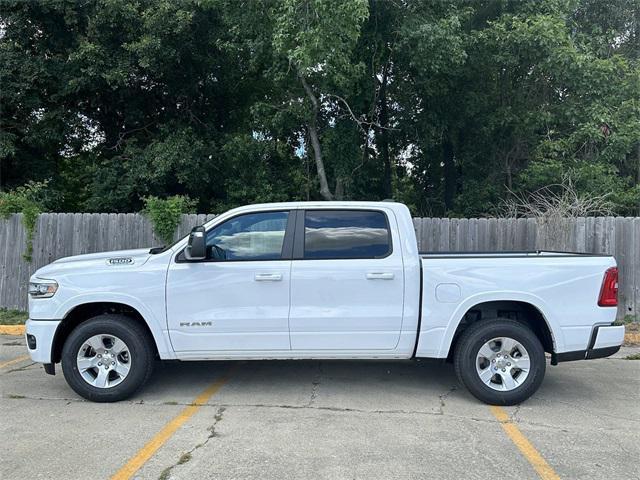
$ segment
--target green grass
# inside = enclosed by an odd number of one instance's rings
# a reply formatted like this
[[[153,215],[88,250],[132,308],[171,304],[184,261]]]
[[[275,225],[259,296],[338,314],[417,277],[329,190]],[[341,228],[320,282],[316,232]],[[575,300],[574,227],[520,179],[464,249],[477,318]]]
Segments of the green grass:
[[[179,459],[177,463],[166,468],[162,471],[159,477],[159,480],[168,480],[171,476],[171,472],[175,466],[184,464],[190,461],[192,457],[191,453],[187,452],[182,455]]]
[[[625,357],[625,359],[630,360],[640,360],[640,353],[635,353],[637,354],[628,355],[630,356]]]
[[[635,315],[627,315],[621,320],[616,320],[613,325],[631,325],[636,324],[640,321],[640,317],[639,317]]]
[[[23,311],[12,309],[0,309],[0,324],[5,325],[24,325],[28,317],[28,313]]]
[[[171,472],[173,468],[173,465],[168,467],[163,470],[158,478],[158,480],[168,480],[170,477]]]

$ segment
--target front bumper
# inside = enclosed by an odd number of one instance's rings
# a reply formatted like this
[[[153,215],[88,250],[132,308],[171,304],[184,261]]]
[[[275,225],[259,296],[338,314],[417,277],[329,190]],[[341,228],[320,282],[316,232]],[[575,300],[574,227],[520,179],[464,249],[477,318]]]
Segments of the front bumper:
[[[45,364],[52,364],[52,353],[55,335],[57,329],[61,322],[60,320],[33,320],[29,319],[26,323],[26,329],[25,334],[27,339],[28,351],[30,356],[33,361]],[[33,344],[35,340],[35,348],[31,348]],[[29,338],[30,335],[34,338]]]
[[[552,359],[551,363],[554,365],[560,362],[589,359],[605,358],[618,352],[624,340],[625,328],[623,325],[596,325],[592,332],[587,350],[582,350],[559,353],[552,354]]]

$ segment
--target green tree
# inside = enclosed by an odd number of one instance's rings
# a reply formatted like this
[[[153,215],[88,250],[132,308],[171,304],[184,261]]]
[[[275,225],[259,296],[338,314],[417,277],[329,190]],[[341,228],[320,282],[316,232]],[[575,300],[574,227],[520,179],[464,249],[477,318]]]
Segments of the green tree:
[[[409,2],[385,0],[276,0],[236,1],[106,0],[94,2],[6,0],[0,3],[0,189],[9,190],[32,181],[47,180],[47,209],[62,211],[139,211],[145,197],[184,195],[198,199],[198,211],[214,211],[249,202],[308,199],[377,199],[393,197],[407,202],[416,215],[486,215],[505,198],[561,182],[568,174],[580,195],[608,195],[617,214],[640,214],[640,0],[458,0],[416,0]]]
[[[350,63],[351,54],[360,34],[360,28],[368,13],[368,6],[366,0],[347,0],[339,2],[328,0],[283,0],[272,12],[275,22],[273,40],[275,51],[286,58],[293,74],[297,77],[309,103],[309,108],[305,113],[308,136],[314,159],[322,198],[329,200],[342,198],[344,193],[344,179],[338,173],[334,192],[329,188],[319,133],[319,123],[323,107],[321,95],[331,95],[336,87],[348,85],[360,66]]]

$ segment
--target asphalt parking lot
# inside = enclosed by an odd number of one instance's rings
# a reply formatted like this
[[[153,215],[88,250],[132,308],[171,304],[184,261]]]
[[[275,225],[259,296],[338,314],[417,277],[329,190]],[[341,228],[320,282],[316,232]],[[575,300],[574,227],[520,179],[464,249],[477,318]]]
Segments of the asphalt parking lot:
[[[3,445],[0,479],[107,479],[111,478],[178,479],[278,479],[325,478],[329,479],[414,478],[471,479],[502,478],[625,479],[640,478],[640,361],[624,360],[625,356],[639,352],[639,348],[626,348],[614,358],[562,364],[548,369],[544,385],[534,397],[520,406],[496,409],[480,403],[459,386],[451,366],[434,362],[336,361],[160,363],[150,383],[134,399],[116,404],[87,403],[68,388],[60,371],[53,378],[26,357],[22,337],[0,336],[0,435]]]

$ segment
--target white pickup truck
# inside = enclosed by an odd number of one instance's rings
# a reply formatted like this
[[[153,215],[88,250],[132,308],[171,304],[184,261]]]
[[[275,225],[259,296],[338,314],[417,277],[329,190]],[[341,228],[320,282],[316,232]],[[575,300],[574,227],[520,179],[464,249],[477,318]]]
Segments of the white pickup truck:
[[[542,382],[549,352],[552,366],[562,361],[606,357],[619,350],[624,334],[623,326],[614,326],[617,302],[617,269],[613,257],[555,252],[457,253],[419,253],[410,212],[403,204],[388,202],[298,202],[243,206],[220,215],[170,247],[82,255],[60,259],[38,270],[30,280],[26,338],[31,358],[52,374],[60,361],[67,383],[81,396],[100,403],[127,398],[150,377],[155,360],[306,359],[397,359],[430,358],[453,360],[458,377],[473,395],[484,402],[506,405],[521,402],[533,394]]]

